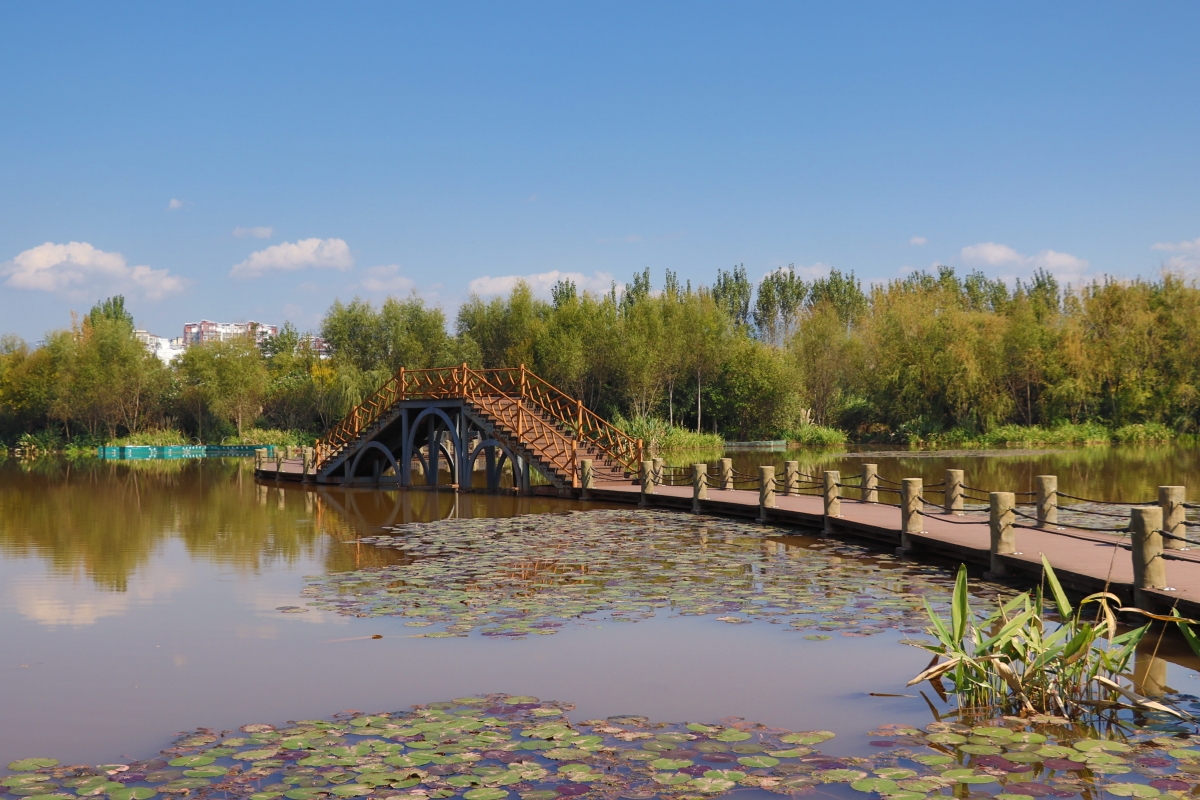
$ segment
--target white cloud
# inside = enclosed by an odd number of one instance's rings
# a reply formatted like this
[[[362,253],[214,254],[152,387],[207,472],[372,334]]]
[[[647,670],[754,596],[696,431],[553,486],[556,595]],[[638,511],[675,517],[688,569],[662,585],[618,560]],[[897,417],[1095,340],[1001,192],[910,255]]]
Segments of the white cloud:
[[[230,275],[237,278],[259,277],[271,271],[295,271],[308,268],[330,268],[343,271],[353,268],[354,260],[346,241],[339,239],[323,239],[312,238],[290,243],[286,242],[253,253],[245,260],[232,268]]]
[[[1200,252],[1200,238],[1190,241],[1183,241],[1175,243],[1155,243],[1151,249],[1169,252]]]
[[[368,292],[378,294],[393,294],[406,293],[412,290],[415,285],[411,278],[398,274],[401,266],[392,264],[373,267],[366,270],[366,277],[360,282],[359,286]]]
[[[263,239],[271,238],[273,233],[273,227],[267,226],[248,227],[236,227],[233,232],[233,235],[238,238],[244,238],[249,237]]]
[[[1026,259],[1011,247],[993,242],[987,242],[980,244],[964,247],[961,252],[962,259],[969,263],[980,263],[992,266],[998,266],[1008,264],[1022,263]]]
[[[132,576],[126,591],[117,592],[101,589],[89,583],[59,579],[48,580],[42,576],[19,576],[9,583],[7,592],[21,615],[41,625],[53,628],[61,626],[80,627],[94,624],[102,618],[126,615],[132,607],[144,605],[170,595],[187,586],[191,582],[183,572],[160,569],[155,570],[153,579]]]
[[[90,291],[121,291],[140,294],[152,300],[183,290],[188,284],[187,280],[164,269],[153,269],[146,265],[129,266],[120,253],[102,251],[85,242],[72,242],[65,244],[46,243],[19,253],[10,263],[0,266],[0,275],[7,275],[5,285],[17,289],[63,292],[81,296]]]
[[[171,198],[167,206],[166,210],[172,211],[181,209],[184,204],[182,200],[175,198]]]
[[[911,245],[920,246],[925,245],[928,241],[926,237],[920,236],[913,236],[908,243]]]
[[[468,291],[484,296],[508,294],[521,280],[529,285],[534,294],[541,297],[549,297],[554,284],[561,280],[572,280],[581,292],[606,293],[611,288],[613,277],[610,273],[597,272],[590,276],[575,272],[552,271],[530,275],[486,276],[474,279],[468,283]]]
[[[1009,246],[992,242],[987,242],[962,248],[961,255],[963,261],[969,264],[981,264],[995,267],[1004,266],[1023,268],[1043,269],[1053,274],[1062,282],[1076,284],[1082,282],[1085,278],[1089,262],[1085,259],[1070,254],[1047,249],[1032,256],[1025,256]]]

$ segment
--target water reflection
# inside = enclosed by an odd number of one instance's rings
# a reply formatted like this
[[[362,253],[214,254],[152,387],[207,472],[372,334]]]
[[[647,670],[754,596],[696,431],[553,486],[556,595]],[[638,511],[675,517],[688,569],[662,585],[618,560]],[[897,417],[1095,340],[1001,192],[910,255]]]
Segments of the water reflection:
[[[251,461],[230,459],[124,462],[89,460],[81,463],[44,459],[31,462],[8,461],[0,465],[0,556],[7,558],[37,557],[47,562],[53,574],[88,578],[99,588],[119,592],[130,590],[130,579],[170,539],[179,539],[193,558],[230,566],[241,572],[256,573],[273,564],[294,564],[300,559],[321,558],[325,571],[336,572],[395,563],[396,553],[369,547],[321,547],[322,537],[349,544],[387,525],[450,518],[496,517],[600,507],[604,505],[508,495],[459,495],[449,491],[390,491],[255,483]],[[114,599],[84,603],[61,598],[25,603],[39,609],[37,615],[63,624],[71,618],[84,625],[122,605]],[[168,588],[139,586],[138,592],[161,593]]]

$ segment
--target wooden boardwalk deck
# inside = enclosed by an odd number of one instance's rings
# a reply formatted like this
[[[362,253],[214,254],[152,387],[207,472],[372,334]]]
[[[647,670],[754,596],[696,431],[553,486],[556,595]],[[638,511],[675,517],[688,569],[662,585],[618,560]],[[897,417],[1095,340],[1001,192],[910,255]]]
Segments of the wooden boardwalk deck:
[[[1125,605],[1133,605],[1133,568],[1128,536],[1076,530],[1064,525],[1051,531],[1019,527],[1016,531],[1017,553],[1000,556],[1009,572],[1019,579],[1037,582],[1041,572],[1041,555],[1046,555],[1065,586],[1082,593],[1108,590],[1121,597]],[[939,513],[923,515],[925,532],[909,535],[913,556],[990,567],[988,514],[968,511],[959,517]],[[830,520],[831,535],[865,539],[890,550],[900,547],[901,508],[885,503],[869,503],[842,497],[841,516]],[[1200,548],[1164,551],[1169,589],[1144,590],[1143,595],[1154,607],[1145,610],[1166,613],[1174,606],[1187,617],[1200,618]],[[776,494],[776,507],[767,510],[767,523],[784,527],[821,531],[825,524],[823,498],[817,494]],[[759,514],[758,490],[724,490],[708,487],[706,500],[699,501],[702,514],[756,519]],[[598,501],[635,505],[641,503],[641,486],[630,482],[595,484],[589,496]],[[650,499],[650,507],[691,512],[693,500],[692,487],[659,485]],[[304,477],[300,460],[284,460],[278,473],[274,462],[266,462],[256,475],[265,480],[301,481]],[[534,488],[555,494],[579,497],[578,489],[556,489],[548,486]]]

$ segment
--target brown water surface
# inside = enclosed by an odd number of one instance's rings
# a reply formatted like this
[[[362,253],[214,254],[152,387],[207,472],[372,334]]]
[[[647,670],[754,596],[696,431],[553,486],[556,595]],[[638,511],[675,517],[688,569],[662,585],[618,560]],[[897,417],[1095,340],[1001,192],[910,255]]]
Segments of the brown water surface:
[[[495,641],[476,634],[461,638],[416,638],[400,617],[355,618],[320,609],[294,615],[276,609],[301,604],[305,577],[397,563],[400,553],[360,543],[357,538],[403,522],[567,512],[600,506],[562,500],[424,491],[332,490],[256,484],[248,461],[103,462],[9,461],[0,464],[0,763],[37,754],[90,764],[151,755],[178,731],[203,725],[221,729],[256,721],[276,723],[350,709],[395,710],[416,703],[497,691],[575,702],[579,718],[641,713],[656,719],[707,721],[733,715],[794,729],[828,729],[840,733],[824,750],[848,752],[866,747],[865,731],[883,722],[926,724],[930,713],[919,697],[871,697],[868,692],[914,694],[903,686],[928,660],[921,651],[900,645],[898,631],[812,642],[765,623],[729,625],[708,616],[659,615],[632,625],[599,620],[516,641]],[[1051,467],[1082,494],[1139,497],[1164,480],[1183,483],[1197,468],[1191,451],[1113,451],[959,459],[877,456],[881,474],[899,479],[912,469],[935,479],[943,464],[966,465],[971,485],[1016,485]],[[810,458],[805,463],[853,473],[862,455]],[[1179,690],[1196,692],[1194,672],[1173,667],[1167,677]],[[778,547],[820,549],[826,545],[808,535],[775,539]],[[747,471],[761,457],[737,455]],[[871,562],[879,557],[865,550],[853,557]]]

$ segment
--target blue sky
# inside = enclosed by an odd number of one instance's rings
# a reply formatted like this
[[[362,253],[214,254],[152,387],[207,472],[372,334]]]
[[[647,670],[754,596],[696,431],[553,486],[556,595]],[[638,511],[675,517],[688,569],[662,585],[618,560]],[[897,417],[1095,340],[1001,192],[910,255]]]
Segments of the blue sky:
[[[583,285],[603,288],[649,266],[658,285],[665,269],[710,284],[717,269],[743,263],[753,278],[790,263],[809,276],[837,266],[872,282],[938,263],[1014,278],[1043,266],[1074,282],[1105,274],[1127,277],[1200,267],[1200,5],[1193,3],[524,3],[259,4],[5,4],[0,21],[0,329],[34,340],[109,293],[125,292],[140,324],[162,335],[178,335],[184,321],[253,319],[316,328],[331,300],[418,292],[452,312],[470,291],[502,291],[524,275],[543,291],[558,273],[577,273]]]

